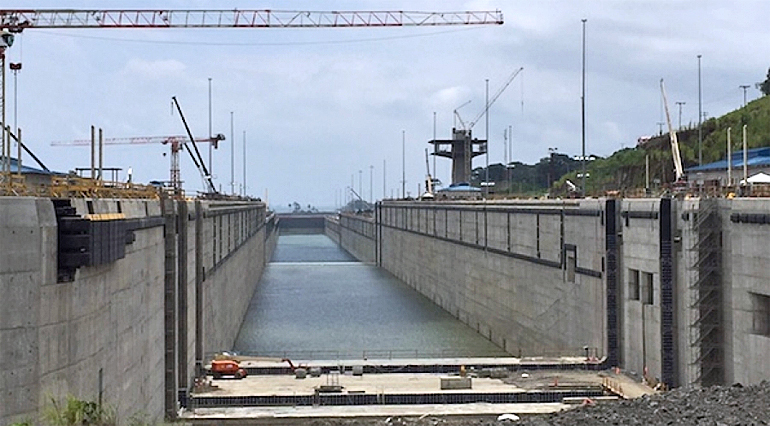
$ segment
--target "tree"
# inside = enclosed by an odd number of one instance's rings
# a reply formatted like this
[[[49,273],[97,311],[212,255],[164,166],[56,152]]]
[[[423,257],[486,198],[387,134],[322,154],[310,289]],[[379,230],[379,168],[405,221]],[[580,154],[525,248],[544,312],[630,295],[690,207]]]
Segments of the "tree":
[[[767,77],[765,81],[758,83],[758,87],[764,96],[769,95],[770,95],[770,69],[768,69]]]

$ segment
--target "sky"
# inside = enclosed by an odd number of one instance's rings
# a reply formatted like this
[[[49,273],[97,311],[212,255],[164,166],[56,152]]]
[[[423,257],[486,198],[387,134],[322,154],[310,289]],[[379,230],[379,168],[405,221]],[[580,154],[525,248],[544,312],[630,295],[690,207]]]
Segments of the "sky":
[[[103,129],[105,138],[185,134],[179,115],[171,110],[171,97],[176,95],[195,138],[209,133],[209,82],[211,78],[211,127],[228,138],[213,153],[214,184],[225,193],[244,193],[244,158],[246,163],[245,194],[267,200],[272,207],[285,207],[294,202],[324,208],[342,204],[349,196],[350,185],[366,200],[401,196],[403,173],[407,195],[415,195],[427,172],[425,154],[435,130],[438,139],[450,139],[456,107],[465,122],[483,113],[487,78],[491,98],[518,68],[524,68],[489,108],[489,158],[476,157],[474,167],[506,161],[504,131],[511,126],[511,161],[535,163],[552,149],[571,156],[581,155],[581,111],[583,28],[585,22],[585,91],[586,153],[603,156],[636,144],[637,138],[658,133],[664,120],[659,81],[664,78],[673,124],[678,127],[680,101],[682,125],[698,122],[700,58],[701,110],[711,118],[743,106],[745,84],[747,101],[761,96],[754,84],[765,79],[770,62],[768,51],[770,2],[759,0],[674,0],[406,1],[384,0],[360,1],[52,1],[10,1],[3,8],[142,9],[260,9],[325,11],[340,10],[401,10],[430,11],[501,10],[504,25],[448,27],[240,29],[27,29],[7,52],[7,62],[22,62],[22,71],[6,76],[7,122],[23,129],[24,142],[53,170],[64,171],[90,166],[90,149],[85,146],[51,146],[51,142],[89,139],[91,125]],[[168,147],[158,144],[106,145],[103,165],[122,169],[121,181],[131,167],[134,181],[169,180]],[[185,190],[191,195],[205,187],[188,153],[182,153],[181,172]],[[445,183],[450,183],[450,159],[437,158],[435,175]],[[487,124],[482,117],[473,128],[474,137],[487,138]],[[208,146],[199,147],[208,163]]]

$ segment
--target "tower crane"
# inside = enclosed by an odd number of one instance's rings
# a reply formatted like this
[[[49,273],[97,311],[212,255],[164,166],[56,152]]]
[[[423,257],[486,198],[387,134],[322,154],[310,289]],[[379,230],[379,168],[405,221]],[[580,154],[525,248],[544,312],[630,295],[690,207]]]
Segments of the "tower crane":
[[[357,27],[401,27],[424,26],[503,25],[503,17],[500,11],[425,12],[417,11],[311,11],[261,10],[233,10],[123,9],[84,10],[68,9],[0,9],[0,126],[3,130],[0,140],[0,157],[4,158],[0,172],[0,181],[10,174],[10,141],[6,142],[5,129],[6,125],[5,104],[5,50],[13,44],[14,35],[28,29],[76,29],[139,28],[150,29],[173,28],[334,28]]]
[[[472,120],[468,124],[466,129],[465,123],[460,117],[456,108],[454,112],[463,127],[463,130],[471,130],[476,123],[487,113],[489,109],[502,94],[513,81],[520,72],[523,71],[523,67],[516,70],[509,76],[505,82],[492,97],[489,101],[484,110],[483,110]],[[462,105],[463,106],[470,102],[469,101]]]
[[[182,151],[188,138],[187,136],[177,135],[179,136],[150,136],[136,137],[114,138],[105,138],[102,142],[106,145],[137,144],[158,144],[169,145],[170,149],[170,183],[172,188],[176,191],[181,190],[181,179],[179,159],[179,152]],[[74,140],[72,141],[59,141],[51,142],[50,146],[86,146],[91,144],[92,140]],[[225,136],[221,133],[209,138],[196,138],[195,143],[211,143],[216,148],[219,142],[225,140]]]

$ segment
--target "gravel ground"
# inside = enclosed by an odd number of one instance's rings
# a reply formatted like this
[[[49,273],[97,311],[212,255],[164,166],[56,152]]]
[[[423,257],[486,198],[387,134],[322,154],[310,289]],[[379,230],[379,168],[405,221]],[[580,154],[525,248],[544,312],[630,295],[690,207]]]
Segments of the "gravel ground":
[[[319,420],[309,423],[313,426],[433,426],[437,425],[450,426],[462,426],[469,425],[486,426],[510,424],[525,426],[579,426],[602,425],[668,425],[729,426],[770,425],[770,381],[764,381],[760,384],[746,387],[739,384],[727,387],[715,387],[699,389],[676,389],[666,393],[652,396],[647,396],[628,401],[606,402],[596,405],[587,405],[561,413],[527,418],[514,422],[475,418],[471,419],[426,417],[422,419],[400,418],[392,418],[385,420]]]

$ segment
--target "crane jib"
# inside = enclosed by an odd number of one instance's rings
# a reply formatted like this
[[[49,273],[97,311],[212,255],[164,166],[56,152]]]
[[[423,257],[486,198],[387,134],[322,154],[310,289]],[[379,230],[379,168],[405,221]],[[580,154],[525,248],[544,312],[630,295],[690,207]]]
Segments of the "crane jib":
[[[15,32],[33,28],[234,28],[293,28],[362,27],[436,26],[453,25],[503,25],[503,14],[499,11],[426,12],[414,11],[295,11],[261,10],[107,10],[40,9],[38,10],[0,10],[0,29]]]

